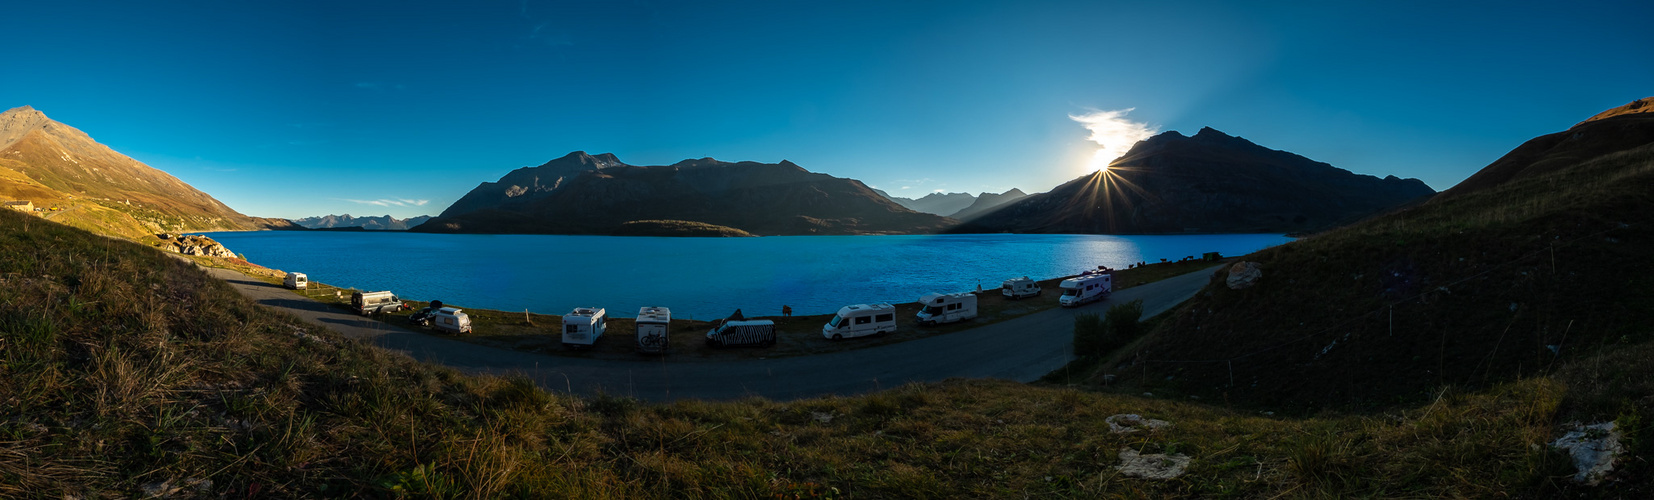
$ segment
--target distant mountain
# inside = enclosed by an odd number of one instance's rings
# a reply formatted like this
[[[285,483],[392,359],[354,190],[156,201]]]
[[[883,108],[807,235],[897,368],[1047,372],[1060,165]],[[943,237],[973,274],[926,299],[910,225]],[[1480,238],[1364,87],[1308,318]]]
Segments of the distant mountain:
[[[172,176],[119,153],[99,143],[80,130],[55,121],[27,105],[0,113],[0,198],[25,201],[44,209],[40,214],[49,219],[103,234],[136,238],[166,232],[272,229],[294,227],[289,220],[248,217]]]
[[[1268,149],[1210,128],[1204,128],[1192,138],[1171,131],[1140,142],[1105,171],[1083,176],[1044,193],[1029,196],[956,227],[952,232],[1076,233],[1081,234],[1141,234],[1198,232],[1295,232],[1322,229],[1344,224],[1433,195],[1434,191],[1417,179],[1360,175],[1288,152]]]
[[[429,216],[418,216],[406,219],[397,219],[389,215],[354,217],[348,214],[311,217],[294,220],[298,225],[311,229],[319,229],[353,227],[361,227],[368,230],[405,230],[423,223],[433,217]]]
[[[1014,188],[1004,193],[997,194],[991,193],[981,193],[970,206],[949,215],[950,218],[962,221],[969,221],[986,214],[997,208],[1029,196],[1019,189]]]
[[[966,193],[932,193],[917,199],[913,199],[893,196],[881,190],[874,190],[879,194],[910,210],[942,216],[946,216],[967,208],[975,201],[976,197]]]
[[[547,196],[560,187],[565,180],[582,172],[596,171],[603,168],[627,166],[612,154],[589,155],[583,151],[577,151],[535,167],[523,167],[510,172],[495,182],[485,182],[462,197],[441,213],[440,217],[450,217],[486,209],[503,209],[520,206]]]
[[[1654,142],[1654,97],[1648,97],[1602,112],[1563,131],[1542,136],[1529,140],[1460,183],[1432,199],[1432,203],[1470,193],[1484,190],[1516,180],[1544,175],[1576,164],[1581,160]]]
[[[662,166],[634,166],[625,164],[611,154],[591,155],[578,151],[542,165],[514,170],[496,182],[484,182],[438,216],[412,229],[421,232],[593,234],[619,234],[624,223],[636,221],[682,221],[722,226],[760,235],[935,233],[954,223],[951,219],[909,210],[869,189],[862,182],[807,171],[793,163],[722,162],[709,157]]]

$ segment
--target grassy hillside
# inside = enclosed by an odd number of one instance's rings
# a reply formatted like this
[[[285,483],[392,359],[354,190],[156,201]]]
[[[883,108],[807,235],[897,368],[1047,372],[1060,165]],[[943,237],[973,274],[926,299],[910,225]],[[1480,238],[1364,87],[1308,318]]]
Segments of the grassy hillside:
[[[924,498],[1237,496],[1241,497],[1562,495],[1573,492],[1560,477],[1572,473],[1565,456],[1545,447],[1560,419],[1612,412],[1628,394],[1647,394],[1650,369],[1600,371],[1649,358],[1629,350],[1596,359],[1576,375],[1520,380],[1477,393],[1445,391],[1431,403],[1381,416],[1281,418],[1202,404],[985,381],[914,385],[870,395],[794,401],[683,402],[655,405],[608,397],[580,398],[548,394],[521,379],[464,376],[341,339],[326,330],[253,305],[186,262],[129,242],[113,240],[19,214],[0,212],[0,332],[0,497],[130,496],[330,497],[349,496],[471,498],[550,497]],[[1188,474],[1171,481],[1129,477],[1116,470],[1122,450],[1192,456]],[[1119,412],[1172,421],[1170,429],[1113,434],[1104,419]],[[1633,429],[1637,415],[1621,417]]]

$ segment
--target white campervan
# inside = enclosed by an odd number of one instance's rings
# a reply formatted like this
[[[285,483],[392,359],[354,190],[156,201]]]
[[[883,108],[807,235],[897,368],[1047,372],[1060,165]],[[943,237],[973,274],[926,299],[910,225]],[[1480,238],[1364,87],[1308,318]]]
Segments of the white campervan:
[[[665,353],[669,343],[669,339],[671,315],[669,308],[663,307],[641,307],[636,318],[636,351],[640,353],[659,354]]]
[[[774,345],[777,339],[773,320],[722,320],[717,322],[717,326],[706,334],[706,345],[713,347],[753,346],[761,347]]]
[[[562,343],[567,348],[590,348],[605,331],[606,310],[601,308],[575,308],[572,312],[562,317],[563,330],[562,337]]]
[[[366,292],[357,291],[352,294],[351,305],[362,316],[379,313],[386,311],[394,311],[402,309],[404,305],[400,299],[390,291]]]
[[[443,307],[431,314],[429,320],[432,327],[438,330],[453,334],[472,333],[471,321],[466,313],[459,309],[450,307]]]
[[[1112,292],[1112,273],[1103,272],[1101,273],[1089,273],[1062,281],[1059,286],[1064,291],[1059,301],[1060,305],[1064,307],[1072,307],[1103,299]]]
[[[917,317],[920,325],[930,325],[968,320],[977,317],[977,297],[971,293],[940,294],[932,293],[921,297],[919,302],[922,308]]]
[[[283,283],[286,288],[297,290],[303,290],[307,288],[307,277],[304,273],[288,272]]]
[[[891,333],[896,331],[895,310],[891,304],[857,304],[843,307],[822,329],[825,338],[836,340],[846,338]]]
[[[1003,281],[1001,289],[1002,295],[1008,299],[1017,299],[1036,296],[1040,295],[1042,291],[1040,286],[1037,282],[1026,276],[1022,277]]]

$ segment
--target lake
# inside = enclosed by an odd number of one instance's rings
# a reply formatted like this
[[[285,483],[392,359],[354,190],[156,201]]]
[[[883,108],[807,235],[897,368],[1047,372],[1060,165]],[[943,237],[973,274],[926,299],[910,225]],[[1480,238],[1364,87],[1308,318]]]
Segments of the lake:
[[[457,306],[562,315],[575,307],[606,307],[611,316],[632,317],[641,306],[667,306],[676,317],[707,320],[726,316],[739,307],[748,315],[778,315],[784,303],[801,315],[831,313],[849,303],[914,302],[924,293],[996,289],[1003,280],[1023,276],[1044,279],[1075,274],[1102,265],[1120,269],[1138,261],[1174,260],[1213,251],[1232,257],[1292,240],[1279,234],[1166,235],[1146,236],[994,234],[984,235],[816,236],[740,238],[695,238],[523,235],[428,234],[399,232],[263,231],[208,233],[212,238],[261,266],[306,273],[311,280],[347,288],[393,291],[403,297],[421,300],[439,299]]]

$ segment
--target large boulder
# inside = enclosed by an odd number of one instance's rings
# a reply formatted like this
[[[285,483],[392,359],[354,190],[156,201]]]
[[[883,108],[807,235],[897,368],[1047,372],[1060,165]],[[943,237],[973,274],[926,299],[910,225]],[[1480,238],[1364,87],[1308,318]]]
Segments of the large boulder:
[[[156,235],[158,241],[154,244],[162,250],[186,255],[235,258],[236,254],[212,239],[202,235],[174,235],[166,233]]]
[[[1227,279],[1227,286],[1231,289],[1237,290],[1247,288],[1253,286],[1258,279],[1261,278],[1261,265],[1256,262],[1238,262],[1230,268]]]

